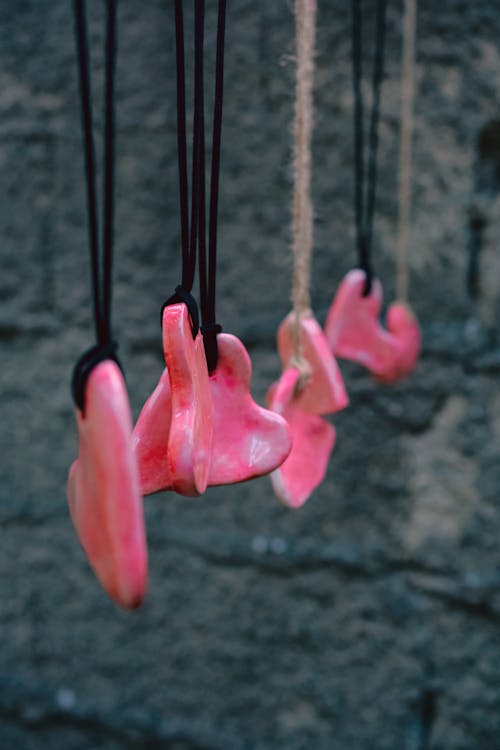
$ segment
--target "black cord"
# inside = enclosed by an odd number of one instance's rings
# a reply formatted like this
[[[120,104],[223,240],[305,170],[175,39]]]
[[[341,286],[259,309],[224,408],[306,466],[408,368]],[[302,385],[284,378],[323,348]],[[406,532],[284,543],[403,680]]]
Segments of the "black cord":
[[[362,59],[361,43],[362,37],[362,18],[360,4],[361,0],[352,0],[352,64],[354,99],[354,166],[355,170],[354,191],[356,235],[360,266],[368,276],[368,264],[365,256],[364,225],[364,213],[363,209],[364,197],[363,187],[364,183],[364,139],[363,116],[363,99],[361,87],[362,77],[361,63]]]
[[[182,258],[183,262],[183,282],[187,282],[184,271],[189,266],[189,218],[188,195],[187,154],[185,86],[184,35],[183,14],[183,0],[175,0],[176,57],[177,85],[177,133],[178,155],[179,186],[181,225]]]
[[[378,0],[377,8],[375,55],[372,84],[373,102],[370,125],[368,169],[367,184],[366,225],[368,229],[369,245],[370,250],[372,239],[372,232],[376,192],[378,142],[381,90],[384,69],[383,65],[384,61],[386,14],[386,0]]]
[[[181,220],[182,253],[182,288],[190,294],[194,281],[198,233],[199,229],[200,207],[201,160],[203,131],[203,58],[204,36],[204,0],[195,0],[195,26],[194,30],[195,42],[195,81],[192,152],[191,195],[191,217],[189,226],[187,149],[186,113],[183,6],[181,0],[175,0],[176,46],[177,90],[177,128],[179,175],[179,185]]]
[[[194,31],[194,95],[192,163],[192,182],[190,248],[190,257],[193,265],[190,269],[189,290],[191,290],[194,280],[198,237],[200,232],[200,217],[204,207],[202,209],[202,176],[204,172],[204,166],[202,166],[202,157],[204,157],[204,90],[203,69],[204,47],[204,23],[205,5],[204,0],[195,0]]]
[[[184,35],[183,10],[182,0],[175,0],[176,56],[177,80],[177,133],[182,252],[182,282],[162,306],[161,316],[163,320],[163,310],[169,305],[183,302],[187,305],[191,320],[193,339],[199,331],[199,316],[196,302],[191,293],[195,275],[201,204],[200,188],[202,176],[203,130],[203,57],[204,35],[204,0],[195,0],[195,81],[192,152],[191,221],[189,226],[189,218],[187,148]]]
[[[116,0],[107,0],[106,62],[105,123],[105,134],[104,157],[105,166],[104,175],[104,201],[103,212],[104,216],[103,231],[103,279],[102,302],[103,336],[106,343],[111,339],[111,312],[112,278],[114,228],[113,224],[114,214],[114,90],[114,78],[116,54]]]
[[[370,121],[368,149],[368,165],[365,181],[364,152],[363,102],[361,83],[362,79],[362,23],[361,0],[352,0],[352,50],[353,72],[354,108],[355,166],[355,219],[359,266],[365,272],[366,281],[363,293],[364,297],[370,293],[373,277],[373,273],[371,261],[373,225],[376,196],[378,140],[378,130],[380,115],[380,103],[383,74],[386,16],[386,0],[377,0],[376,19],[375,50],[372,84],[373,100]]]
[[[215,84],[208,226],[208,251],[207,245],[206,188],[204,88],[204,38],[205,0],[194,0],[194,100],[191,185],[191,216],[189,221],[186,130],[184,30],[182,0],[175,0],[176,53],[177,75],[177,121],[182,249],[182,282],[163,306],[162,311],[168,305],[185,301],[191,316],[193,338],[199,330],[199,317],[196,303],[191,293],[198,253],[200,288],[200,302],[203,338],[209,372],[213,372],[217,364],[217,335],[222,328],[215,323],[216,289],[217,223],[221,144],[226,0],[219,0],[218,11]]]
[[[214,103],[210,189],[208,247],[208,264],[204,232],[200,226],[199,257],[200,289],[200,300],[203,336],[208,368],[209,372],[213,372],[217,365],[218,354],[217,347],[217,335],[221,330],[221,326],[216,323],[216,277],[217,255],[217,228],[222,126],[224,68],[225,27],[226,17],[226,0],[219,0],[218,9]],[[204,217],[204,167],[201,193],[203,197],[203,229],[205,224]]]
[[[99,272],[99,241],[96,180],[95,153],[93,138],[92,111],[90,87],[89,57],[84,0],[75,0],[74,6],[75,18],[75,31],[77,46],[80,86],[82,125],[84,148],[87,194],[91,279],[91,285],[93,297],[94,319],[97,340],[101,339],[100,323],[101,317]]]
[[[114,179],[114,109],[113,102],[116,49],[116,0],[107,0],[107,22],[105,52],[106,63],[105,108],[103,226],[102,247],[102,260],[99,245],[99,224],[97,202],[97,183],[92,110],[91,82],[85,0],[74,0],[75,31],[79,72],[85,169],[87,189],[90,258],[94,321],[97,345],[84,353],[75,366],[72,381],[73,396],[79,408],[83,410],[86,379],[98,361],[110,358],[116,360],[116,342],[112,341],[111,324],[111,302],[113,253]]]

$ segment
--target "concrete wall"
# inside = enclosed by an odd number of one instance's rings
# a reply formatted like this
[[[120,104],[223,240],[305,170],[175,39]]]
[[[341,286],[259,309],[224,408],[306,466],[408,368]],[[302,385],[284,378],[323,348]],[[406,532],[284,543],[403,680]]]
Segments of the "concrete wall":
[[[396,387],[380,387],[357,367],[342,364],[352,406],[335,418],[338,441],[325,483],[300,513],[280,507],[266,478],[241,486],[210,490],[199,502],[165,493],[145,501],[150,557],[150,588],[144,607],[134,614],[123,613],[107,600],[92,574],[70,524],[65,497],[66,471],[77,449],[68,378],[77,355],[92,342],[83,171],[71,4],[62,0],[4,0],[0,4],[0,717],[1,748],[230,750],[495,750],[500,728],[500,511],[498,502],[500,421],[498,315],[500,257],[496,240],[500,228],[499,175],[500,8],[487,0],[420,1],[412,299],[424,329],[424,353],[416,375]],[[220,225],[219,318],[225,329],[243,337],[254,364],[254,392],[260,399],[280,370],[274,343],[275,328],[289,307],[290,130],[294,71],[292,4],[235,0],[229,4]],[[172,11],[168,1],[121,0],[117,96],[118,116],[115,319],[135,417],[163,367],[157,313],[179,279],[179,230],[175,141],[175,91]],[[354,261],[352,217],[352,107],[348,2],[319,2],[314,186],[316,217],[313,300],[322,321],[338,283]],[[383,96],[375,264],[390,301],[393,295],[400,53],[401,3],[390,1],[387,76]],[[96,103],[101,101],[103,3],[92,0],[90,9]],[[464,278],[471,252],[480,259],[481,292],[474,303],[467,297]],[[214,3],[210,2],[208,48],[214,48]]]

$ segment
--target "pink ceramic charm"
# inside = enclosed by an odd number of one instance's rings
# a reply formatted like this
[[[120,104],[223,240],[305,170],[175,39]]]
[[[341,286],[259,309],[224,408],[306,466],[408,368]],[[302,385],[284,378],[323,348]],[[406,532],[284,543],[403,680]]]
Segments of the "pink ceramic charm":
[[[233,335],[219,333],[217,337],[218,351],[218,362],[215,370],[210,377],[210,386],[212,398],[214,431],[212,457],[208,481],[210,485],[228,484],[245,481],[270,472],[280,465],[291,451],[291,440],[288,427],[284,419],[276,413],[258,406],[250,395],[251,365],[250,358],[242,342]]]
[[[142,409],[133,431],[133,447],[137,462],[142,496],[157,492],[172,489],[172,484],[167,457],[167,452],[172,413],[171,392],[168,370],[165,369],[154,391],[144,405]]]
[[[78,535],[92,567],[107,593],[120,605],[130,608],[138,607],[144,597],[147,580],[147,555],[142,502],[131,438],[132,426],[129,404],[121,371],[115,362],[106,360],[96,365],[88,377],[85,394],[85,414],[76,410],[79,439],[78,459],[71,466],[68,479],[67,492],[71,516]]]
[[[348,398],[339,368],[331,352],[324,334],[321,328],[310,312],[300,317],[300,340],[303,358],[310,367],[310,378],[306,384],[296,395],[296,405],[306,412],[313,414],[334,413],[348,406]],[[278,332],[278,349],[284,370],[293,365],[295,312],[291,312],[280,325]]]
[[[166,367],[155,390],[142,409],[133,431],[133,444],[138,463],[142,494],[146,495],[165,490],[172,489],[183,495],[196,496],[202,494],[207,487],[212,448],[213,423],[209,380],[202,338],[200,333],[193,339],[189,313],[184,302],[165,307],[163,314],[163,345]]]
[[[171,391],[171,420],[168,438],[167,453],[168,472],[173,489],[180,494],[194,496],[202,494],[207,487],[212,451],[213,427],[211,395],[203,341],[200,333],[193,339],[190,319],[187,307],[183,302],[165,307],[163,314],[163,347]],[[164,414],[159,414],[158,418],[164,419]]]
[[[394,340],[394,345],[397,355],[392,369],[375,376],[380,382],[391,383],[405,377],[415,369],[421,349],[421,334],[418,322],[409,306],[401,302],[395,302],[389,306],[386,317],[387,328]]]
[[[421,339],[418,323],[410,309],[402,303],[395,303],[389,307],[387,315],[387,331],[383,329],[379,322],[379,316],[382,303],[382,288],[378,279],[373,280],[370,294],[363,298],[363,290],[365,282],[365,273],[359,269],[354,269],[347,274],[340,286],[330,309],[325,326],[325,334],[332,351],[336,356],[357,362],[369,369],[377,380],[388,383],[393,382],[405,376],[415,367],[420,349]]]
[[[294,397],[299,377],[298,370],[291,368],[284,372],[280,380],[268,390],[268,406],[287,420],[292,434],[292,450],[282,465],[271,474],[273,488],[278,498],[286,505],[293,508],[301,507],[324,478],[329,460],[335,441],[335,428],[319,416],[306,412],[299,406],[299,398]]]

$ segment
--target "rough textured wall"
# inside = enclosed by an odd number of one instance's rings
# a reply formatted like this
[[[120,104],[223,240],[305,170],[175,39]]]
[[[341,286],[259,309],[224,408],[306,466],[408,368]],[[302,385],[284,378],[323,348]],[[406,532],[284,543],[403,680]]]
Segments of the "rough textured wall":
[[[412,298],[425,332],[424,354],[416,375],[394,388],[377,386],[358,367],[343,365],[352,406],[334,419],[339,437],[326,482],[300,513],[283,509],[273,497],[267,478],[246,485],[212,490],[196,502],[165,493],[145,501],[151,566],[147,602],[136,614],[123,613],[107,600],[90,571],[70,524],[65,499],[65,477],[77,445],[68,382],[72,364],[91,339],[83,169],[70,2],[63,0],[5,0],[0,3],[0,573],[0,747],[37,748],[168,748],[174,750],[492,750],[500,743],[500,510],[498,505],[500,425],[500,351],[496,331],[500,278],[496,240],[500,226],[499,175],[500,8],[487,0],[420,0]],[[290,130],[293,70],[292,3],[229,2],[224,150],[220,217],[219,318],[226,330],[242,335],[253,357],[255,394],[260,398],[279,371],[273,334],[289,303]],[[115,319],[135,416],[163,367],[157,312],[179,278],[179,233],[175,136],[173,30],[170,2],[121,0],[117,100],[118,115]],[[313,300],[321,320],[343,273],[353,264],[351,88],[348,2],[319,2],[315,151],[316,246]],[[380,183],[376,229],[376,266],[390,300],[393,290],[401,3],[390,1],[387,76],[382,106]],[[101,100],[103,3],[91,1],[96,102]],[[480,259],[482,291],[475,304],[467,299],[463,277],[470,257]],[[210,3],[208,47],[212,47],[214,3]]]

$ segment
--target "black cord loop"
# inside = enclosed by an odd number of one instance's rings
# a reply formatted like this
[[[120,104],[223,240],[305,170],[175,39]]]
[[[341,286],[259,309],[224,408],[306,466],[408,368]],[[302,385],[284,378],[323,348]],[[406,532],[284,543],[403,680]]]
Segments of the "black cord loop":
[[[83,414],[85,413],[85,396],[87,380],[95,366],[101,362],[107,360],[111,360],[115,362],[123,372],[121,364],[117,356],[117,350],[118,346],[117,342],[112,339],[103,344],[97,344],[83,353],[74,366],[71,382],[71,390],[74,401]]]
[[[183,269],[189,265],[189,218],[188,185],[187,153],[185,75],[183,7],[182,0],[175,0],[175,9],[176,51],[177,93],[177,141],[179,184],[182,253]],[[187,280],[183,278],[183,282]]]
[[[352,0],[352,51],[353,73],[355,153],[354,165],[355,181],[355,217],[359,267],[365,272],[366,278],[363,296],[370,295],[373,278],[373,271],[371,262],[373,226],[376,197],[378,141],[381,89],[382,85],[385,44],[386,10],[386,0],[377,0],[376,17],[375,50],[372,83],[373,100],[369,126],[368,163],[365,176],[362,79],[362,23],[361,0]]]
[[[97,203],[97,176],[93,130],[92,100],[89,51],[85,0],[74,0],[75,32],[79,75],[88,213],[90,263],[94,321],[97,345],[83,354],[76,364],[72,381],[73,396],[79,408],[83,409],[85,384],[92,367],[104,358],[101,354],[108,353],[116,362],[116,344],[112,340],[111,311],[113,250],[114,186],[114,77],[116,54],[116,0],[108,0],[107,7],[105,54],[104,158],[103,201],[103,230],[101,252],[99,245],[99,219]]]
[[[200,329],[199,316],[198,307],[196,301],[190,292],[185,289],[182,285],[178,285],[175,290],[174,294],[166,300],[161,309],[161,323],[163,319],[163,312],[167,306],[180,303],[186,304],[191,319],[191,323],[193,339],[195,339]]]
[[[220,172],[222,125],[224,70],[224,58],[226,15],[226,0],[219,0],[218,7],[215,80],[210,186],[208,240],[208,254],[205,236],[205,171],[204,164],[205,150],[204,135],[202,141],[202,152],[201,193],[202,199],[200,205],[199,264],[200,302],[203,338],[209,374],[216,370],[218,359],[217,335],[223,329],[216,322],[216,284],[218,207]]]
[[[185,300],[190,311],[194,337],[200,328],[196,305],[191,295],[197,257],[199,262],[200,304],[203,337],[209,372],[213,371],[217,364],[217,334],[221,329],[215,321],[216,297],[216,269],[218,202],[220,167],[222,116],[226,0],[219,0],[218,8],[214,105],[207,246],[204,89],[204,38],[205,0],[194,0],[194,101],[191,188],[191,215],[189,224],[188,176],[186,134],[186,112],[183,5],[181,0],[175,0],[176,55],[177,73],[177,123],[179,184],[182,248],[182,283],[175,293],[163,306]]]
[[[182,287],[190,293],[193,286],[196,267],[197,241],[199,229],[200,211],[201,150],[203,120],[200,113],[203,103],[203,80],[199,74],[203,69],[204,0],[195,0],[195,82],[193,128],[191,186],[191,219],[189,223],[189,197],[187,151],[185,57],[183,7],[183,0],[175,0],[174,8],[175,12],[177,89],[177,132],[180,210],[182,253]]]

